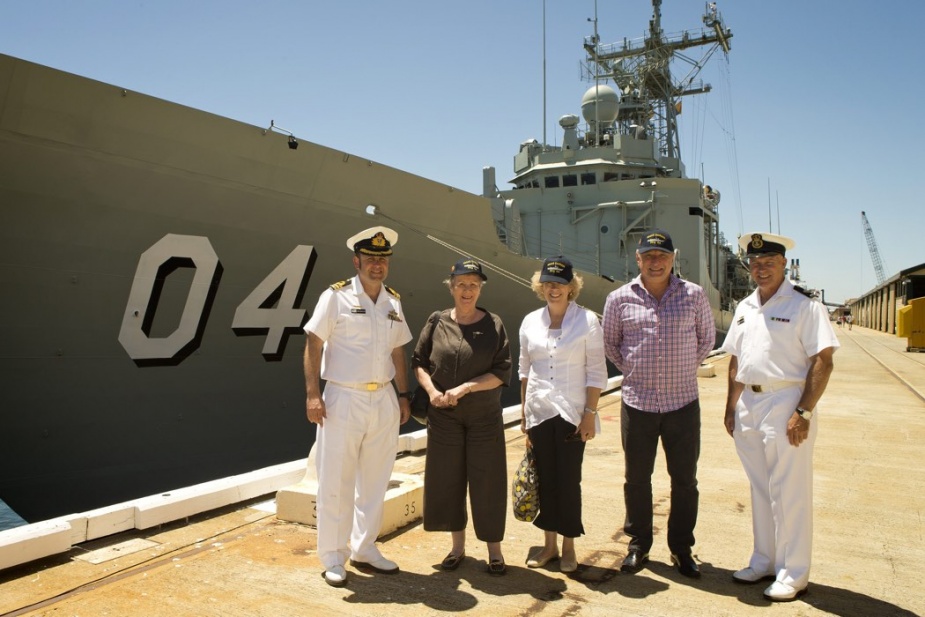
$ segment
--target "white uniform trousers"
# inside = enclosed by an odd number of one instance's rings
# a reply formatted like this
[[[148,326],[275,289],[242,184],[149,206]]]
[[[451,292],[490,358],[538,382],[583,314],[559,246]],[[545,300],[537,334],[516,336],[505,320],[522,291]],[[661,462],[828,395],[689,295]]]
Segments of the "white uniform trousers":
[[[328,383],[323,394],[327,415],[316,436],[316,465],[318,481],[317,510],[317,548],[319,557],[326,569],[338,565],[345,565],[348,558],[365,562],[374,561],[382,556],[375,545],[382,523],[385,495],[395,461],[400,420],[399,407],[394,389],[388,386],[372,392],[351,389]]]
[[[800,589],[808,584],[812,547],[812,503],[813,495],[812,454],[819,423],[818,414],[811,419],[808,439],[795,448],[787,438],[787,423],[796,408],[802,393],[801,386],[765,393],[754,393],[747,386],[737,405],[734,436],[737,451],[750,482],[753,523],[754,545],[749,565],[755,572],[776,574],[776,580]]]

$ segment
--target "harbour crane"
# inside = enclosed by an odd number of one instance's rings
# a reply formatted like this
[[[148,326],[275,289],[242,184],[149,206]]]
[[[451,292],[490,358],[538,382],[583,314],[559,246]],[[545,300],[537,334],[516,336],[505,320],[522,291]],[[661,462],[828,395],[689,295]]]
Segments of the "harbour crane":
[[[864,211],[862,211],[861,215],[865,236],[875,271],[878,285],[882,284],[886,278],[884,266],[882,262],[877,244],[871,227]]]

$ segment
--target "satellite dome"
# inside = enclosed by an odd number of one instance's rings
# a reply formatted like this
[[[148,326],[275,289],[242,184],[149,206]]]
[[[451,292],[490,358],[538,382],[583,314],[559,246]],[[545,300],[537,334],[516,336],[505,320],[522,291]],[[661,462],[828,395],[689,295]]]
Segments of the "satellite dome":
[[[586,122],[592,124],[596,121],[606,126],[612,124],[617,118],[620,105],[620,97],[614,89],[605,85],[598,85],[590,88],[583,96],[581,106],[583,116]]]

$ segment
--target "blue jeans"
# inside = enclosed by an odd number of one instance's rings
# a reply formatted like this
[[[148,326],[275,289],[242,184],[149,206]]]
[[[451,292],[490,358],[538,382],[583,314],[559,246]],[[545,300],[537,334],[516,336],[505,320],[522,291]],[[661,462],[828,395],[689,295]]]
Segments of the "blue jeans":
[[[653,472],[659,438],[661,438],[671,482],[670,508],[667,537],[669,549],[675,554],[689,554],[695,542],[694,533],[698,512],[699,496],[696,474],[700,448],[700,413],[699,398],[675,411],[660,413],[642,411],[623,404],[621,409],[622,441],[625,457],[625,476],[624,493],[626,514],[624,531],[630,538],[629,549],[648,553],[653,543],[653,509],[651,476]]]

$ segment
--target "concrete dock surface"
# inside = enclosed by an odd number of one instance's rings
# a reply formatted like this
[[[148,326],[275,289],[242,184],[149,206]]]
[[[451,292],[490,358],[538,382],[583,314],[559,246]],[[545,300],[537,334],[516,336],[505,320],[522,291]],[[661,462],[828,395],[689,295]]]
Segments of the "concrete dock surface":
[[[906,340],[858,327],[837,330],[842,347],[835,355],[835,370],[814,422],[820,423],[815,452],[815,537],[809,593],[794,603],[772,604],[762,597],[763,585],[735,585],[730,574],[747,564],[752,542],[748,484],[731,440],[722,427],[728,357],[713,358],[717,376],[700,378],[702,413],[702,450],[699,467],[700,509],[694,558],[701,564],[702,579],[684,579],[671,565],[665,537],[669,498],[668,478],[661,452],[654,477],[656,539],[647,568],[634,576],[618,571],[627,548],[623,530],[623,456],[619,437],[620,393],[601,400],[602,434],[587,447],[583,471],[583,513],[586,535],[576,540],[580,569],[570,576],[559,572],[558,561],[536,570],[524,567],[527,556],[542,545],[542,531],[509,515],[504,550],[509,572],[498,578],[485,573],[486,549],[468,528],[466,559],[455,572],[445,572],[438,566],[451,547],[448,533],[426,533],[418,522],[381,539],[382,553],[400,564],[401,573],[391,576],[362,572],[350,566],[348,586],[336,589],[323,583],[314,528],[276,519],[271,496],[142,532],[136,530],[79,545],[66,554],[0,571],[0,615],[145,616],[443,615],[463,612],[476,615],[607,615],[684,616],[761,615],[913,616],[925,614],[925,541],[925,354],[906,353]],[[524,441],[517,428],[508,433],[508,477],[521,459]],[[395,472],[424,473],[421,453],[399,457]]]

